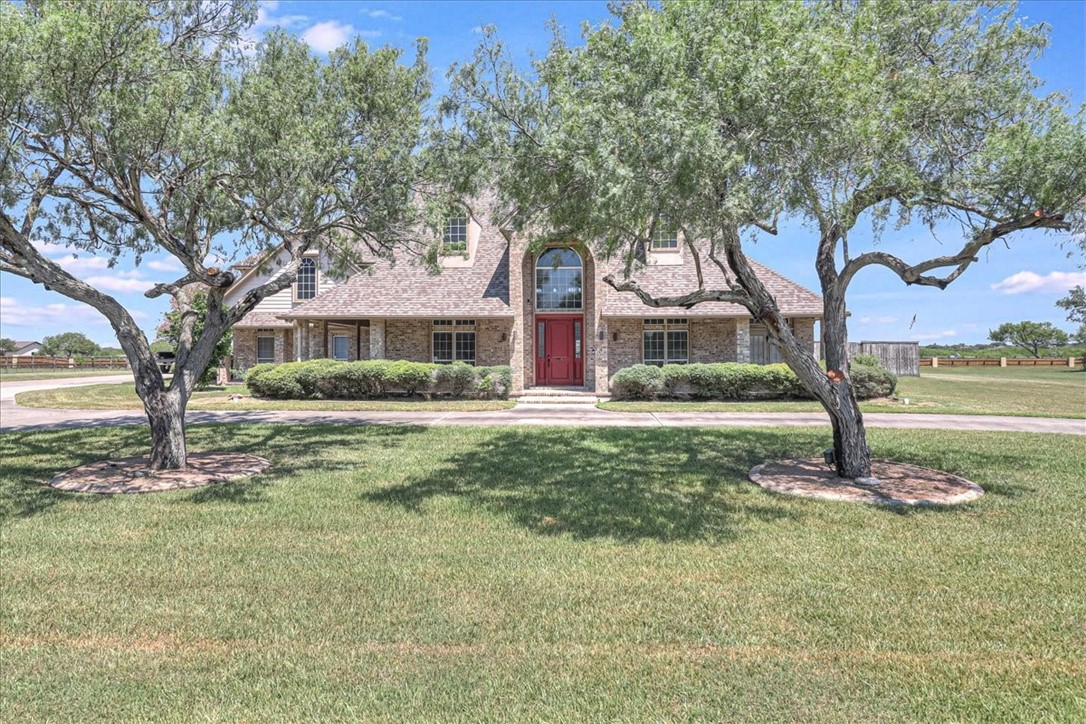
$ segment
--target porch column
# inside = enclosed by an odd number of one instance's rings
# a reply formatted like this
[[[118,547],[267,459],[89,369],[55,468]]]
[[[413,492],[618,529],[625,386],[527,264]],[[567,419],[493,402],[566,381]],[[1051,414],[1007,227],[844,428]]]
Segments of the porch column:
[[[736,343],[735,358],[738,363],[751,363],[750,334],[750,320],[746,318],[741,318],[736,320],[736,332],[735,337]]]
[[[385,320],[371,320],[369,330],[370,360],[386,359],[385,346]]]

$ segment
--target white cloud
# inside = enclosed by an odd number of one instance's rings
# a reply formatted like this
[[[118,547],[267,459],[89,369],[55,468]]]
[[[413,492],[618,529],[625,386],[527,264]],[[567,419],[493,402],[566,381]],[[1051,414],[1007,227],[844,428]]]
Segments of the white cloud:
[[[147,267],[155,271],[166,272],[181,272],[183,268],[178,260],[168,257],[161,260],[152,260],[146,263]]]
[[[895,316],[866,316],[858,318],[858,323],[863,324],[891,324],[899,321],[899,318]]]
[[[373,9],[361,8],[360,13],[372,19],[384,19],[398,22],[404,19],[400,16],[396,16],[385,10],[381,9]]]
[[[1086,285],[1086,272],[1063,272],[1055,271],[1044,275],[1040,275],[1031,271],[1020,271],[991,286],[992,289],[1010,295],[1029,293],[1063,293],[1077,285]]]
[[[251,55],[255,53],[256,47],[265,32],[269,29],[277,26],[287,29],[305,23],[309,18],[304,15],[275,15],[279,5],[278,0],[263,0],[259,3],[257,18],[253,26],[243,32],[238,44],[244,54]]]
[[[302,35],[302,39],[313,48],[320,52],[327,53],[345,44],[352,35],[356,32],[353,26],[349,24],[343,24],[333,20],[318,23],[307,29]]]
[[[61,267],[70,272],[76,273],[80,271],[91,270],[104,270],[108,268],[109,261],[106,258],[93,256],[79,257],[67,256],[54,259]]]
[[[26,306],[14,297],[0,297],[0,325],[7,327],[36,327],[44,325],[63,324],[73,327],[89,324],[108,324],[106,318],[93,308],[82,303],[57,303],[38,306]]]
[[[949,329],[935,332],[928,332],[916,333],[909,338],[916,341],[930,341],[949,338],[958,336],[958,331],[955,329]]]

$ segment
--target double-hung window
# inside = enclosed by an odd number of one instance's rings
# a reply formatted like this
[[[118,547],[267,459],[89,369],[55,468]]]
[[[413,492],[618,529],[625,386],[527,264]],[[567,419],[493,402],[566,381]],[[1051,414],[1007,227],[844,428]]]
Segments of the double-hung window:
[[[667,364],[686,364],[688,360],[688,320],[681,318],[650,318],[644,320],[643,331],[643,360],[645,364],[660,366]]]
[[[432,359],[434,363],[451,363],[458,360],[474,366],[476,357],[476,333],[474,320],[434,320],[432,335]]]
[[[467,251],[468,232],[468,217],[464,215],[455,215],[446,219],[443,230],[442,249],[443,253],[455,253]]]
[[[674,251],[678,249],[678,231],[676,226],[665,217],[662,216],[658,218],[652,237],[650,247],[652,251]]]
[[[317,266],[315,260],[307,257],[303,259],[298,269],[295,285],[295,301],[303,301],[315,298],[317,294]]]
[[[333,335],[332,340],[332,359],[340,361],[348,361],[349,357],[349,336],[345,335]]]
[[[256,363],[271,363],[275,362],[275,341],[274,336],[270,336],[258,335],[256,339]]]

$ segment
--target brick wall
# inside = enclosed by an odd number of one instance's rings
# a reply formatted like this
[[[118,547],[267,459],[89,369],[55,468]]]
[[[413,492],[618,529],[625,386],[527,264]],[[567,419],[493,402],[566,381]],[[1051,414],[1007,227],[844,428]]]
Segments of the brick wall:
[[[734,362],[738,359],[737,342],[737,325],[735,319],[691,319],[689,323],[689,362],[694,363]]]
[[[327,337],[325,347],[328,351],[329,358],[333,353],[333,336],[348,336],[348,361],[355,361],[359,359],[369,359],[369,326],[359,328],[355,323],[341,325],[328,324]],[[361,358],[359,354],[359,343],[362,347]]]
[[[513,350],[510,338],[513,327],[512,319],[476,319],[476,365],[483,366],[510,365]],[[504,334],[506,341],[501,341]]]
[[[275,362],[291,361],[293,357],[293,329],[271,329],[261,330],[250,328],[234,329],[232,366],[236,369],[247,369],[257,364],[257,337],[272,336],[275,340]]]
[[[385,351],[386,359],[395,360],[407,360],[421,362],[431,362],[431,340],[432,320],[404,320],[390,319],[386,321],[385,342]]]
[[[815,355],[814,324],[816,320],[813,318],[793,318],[793,333],[797,341],[808,353]]]
[[[608,380],[620,369],[641,363],[643,359],[642,339],[643,323],[641,319],[623,319],[613,318],[607,321],[608,337],[603,343],[608,346]],[[613,339],[617,333],[618,339]]]

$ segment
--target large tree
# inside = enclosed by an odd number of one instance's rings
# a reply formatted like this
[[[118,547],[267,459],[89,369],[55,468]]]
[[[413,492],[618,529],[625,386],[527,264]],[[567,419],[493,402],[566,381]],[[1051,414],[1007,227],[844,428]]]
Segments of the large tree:
[[[827,411],[832,422],[838,475],[850,478],[870,477],[870,451],[850,379],[847,353],[846,292],[853,277],[865,267],[883,266],[907,285],[948,286],[992,243],[1024,229],[1065,230],[1082,215],[1086,145],[1081,112],[1073,115],[1059,96],[1040,98],[1030,64],[1046,45],[1046,28],[1016,22],[1013,8],[970,2],[841,2],[664,1],[615,4],[613,22],[583,30],[583,43],[571,46],[557,30],[548,53],[523,72],[490,32],[471,61],[454,69],[432,158],[447,168],[481,170],[474,177],[455,176],[465,191],[493,181],[504,212],[535,237],[580,238],[594,245],[599,254],[624,258],[625,275],[604,280],[653,307],[688,306],[712,300],[739,303],[764,325],[788,364]],[[797,340],[746,255],[750,240],[777,234],[779,218],[803,227],[784,242],[813,259],[824,302],[822,338],[829,374]],[[641,251],[660,222],[678,225],[699,271],[699,287],[679,296],[655,297],[637,283]],[[888,222],[934,230],[916,237],[907,260],[878,248],[859,250],[858,226],[879,230]],[[961,222],[962,242],[927,257],[936,225],[949,220]]]
[[[1043,348],[1064,346],[1068,344],[1069,338],[1067,333],[1048,322],[1023,321],[1016,323],[1005,322],[989,332],[989,339],[994,342],[1005,345],[1021,347],[1035,358],[1040,358]]]
[[[44,337],[41,344],[40,353],[45,356],[61,356],[65,357],[84,356],[94,356],[101,353],[101,347],[81,332],[65,332],[54,335]]]
[[[385,48],[372,52],[359,42],[337,50],[323,63],[299,40],[274,31],[247,61],[238,52],[240,34],[256,17],[254,2],[218,0],[147,0],[135,2],[41,0],[21,4],[0,0],[0,121],[5,126],[0,151],[0,271],[16,274],[97,309],[109,320],[130,363],[151,426],[151,468],[181,468],[186,462],[184,419],[187,402],[225,332],[266,297],[290,286],[305,252],[319,244],[343,262],[364,244],[384,255],[402,241],[414,238],[410,191],[428,78],[421,45],[414,66],[400,64],[400,51]],[[122,302],[70,274],[38,250],[40,240],[136,262],[150,253],[172,254],[185,270],[180,278],[147,291],[147,297],[173,296],[179,316],[174,376],[165,382],[146,338]],[[253,287],[229,306],[223,299],[238,277],[225,266],[244,253],[278,257],[283,251],[289,260],[270,281]],[[201,329],[186,288],[195,283],[208,291]]]

